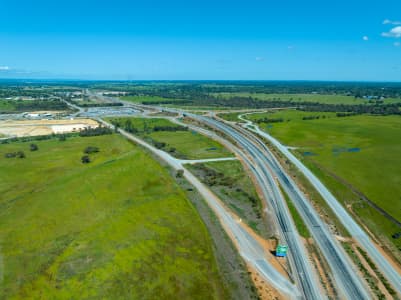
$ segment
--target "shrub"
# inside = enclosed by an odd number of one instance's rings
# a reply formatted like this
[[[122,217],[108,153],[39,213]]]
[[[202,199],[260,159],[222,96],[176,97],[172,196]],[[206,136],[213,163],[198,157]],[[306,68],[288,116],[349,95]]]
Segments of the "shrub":
[[[83,163],[85,164],[90,163],[90,157],[87,155],[85,155],[81,157],[82,164]]]
[[[89,146],[85,148],[84,153],[89,154],[95,153],[99,152],[99,148],[97,147],[91,146]]]
[[[17,152],[13,152],[7,153],[3,156],[6,158],[24,158],[26,157],[24,152],[23,151],[19,151]]]
[[[177,178],[182,178],[184,174],[184,170],[180,169],[181,170],[177,170],[176,175]]]

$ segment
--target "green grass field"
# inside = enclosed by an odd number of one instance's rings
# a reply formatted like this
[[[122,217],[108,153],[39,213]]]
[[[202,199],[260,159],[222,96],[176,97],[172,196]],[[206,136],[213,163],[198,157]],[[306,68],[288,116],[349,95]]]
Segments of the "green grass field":
[[[0,145],[0,275],[0,299],[185,299],[224,299],[228,297],[218,272],[209,236],[197,213],[165,169],[156,162],[139,147],[133,145],[117,134],[95,137],[74,137],[62,142],[55,139],[46,141],[35,142],[39,147],[39,151],[29,152],[29,143],[18,142]],[[81,164],[82,151],[88,146],[99,147],[100,152],[91,154],[92,163]],[[4,153],[25,150],[26,158],[5,158]]]
[[[218,116],[219,117],[225,120],[233,122],[238,122],[242,123],[244,122],[237,117],[240,115],[245,113],[241,112],[233,112],[231,113],[219,113]]]
[[[213,96],[219,96],[227,98],[235,96],[242,97],[250,97],[264,101],[273,100],[277,100],[299,102],[316,102],[326,104],[363,104],[368,103],[368,101],[360,98],[356,99],[352,96],[338,95],[331,95],[309,94],[274,94],[256,93],[240,92],[235,93],[214,93]],[[383,100],[383,103],[392,103],[401,102],[401,99],[396,99],[391,98]]]
[[[285,145],[296,147],[295,152],[313,172],[320,177],[343,203],[352,205],[352,209],[378,237],[385,237],[401,248],[401,239],[392,239],[391,235],[401,230],[360,199],[351,189],[362,192],[369,199],[381,207],[396,219],[401,221],[401,141],[400,137],[401,127],[401,116],[381,116],[361,115],[349,117],[336,117],[335,114],[303,112],[293,110],[273,113],[258,114],[247,116],[252,120],[263,118],[283,118],[285,122],[265,124],[261,122],[260,127],[279,139]],[[302,120],[303,117],[307,117],[320,115],[320,119],[310,120]]]
[[[5,113],[12,112],[16,111],[16,106],[12,104],[12,102],[7,100],[1,99],[0,100],[0,114],[1,112]]]
[[[146,139],[164,143],[167,145],[162,149],[170,152],[174,157],[185,159],[200,159],[226,157],[234,155],[228,151],[224,146],[202,135],[190,130],[188,131],[153,131],[154,126],[178,126],[166,119],[158,118],[108,118],[107,120],[111,122],[120,122],[122,129],[127,119],[131,120],[132,126],[139,130],[137,134],[146,140]],[[175,147],[175,151],[170,151],[168,150]]]

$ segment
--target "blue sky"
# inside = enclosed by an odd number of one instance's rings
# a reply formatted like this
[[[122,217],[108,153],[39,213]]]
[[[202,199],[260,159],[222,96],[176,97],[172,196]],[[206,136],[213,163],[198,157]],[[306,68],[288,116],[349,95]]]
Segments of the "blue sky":
[[[142,1],[62,0],[54,1],[0,0],[0,77],[102,79],[152,79],[183,80],[187,79],[290,80],[332,80],[401,81],[401,1],[361,1],[357,0],[319,1],[269,1],[229,1],[225,0],[183,1],[160,1],[154,0]]]

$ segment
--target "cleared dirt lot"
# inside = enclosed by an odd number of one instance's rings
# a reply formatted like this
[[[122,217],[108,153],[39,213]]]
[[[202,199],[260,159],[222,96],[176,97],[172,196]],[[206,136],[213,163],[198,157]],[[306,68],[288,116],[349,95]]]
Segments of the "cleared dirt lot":
[[[16,121],[14,120],[0,121],[0,136],[13,137],[31,136],[44,135],[55,133],[55,134],[79,131],[85,128],[94,128],[100,126],[97,122],[91,119],[75,119],[73,120],[32,120]]]

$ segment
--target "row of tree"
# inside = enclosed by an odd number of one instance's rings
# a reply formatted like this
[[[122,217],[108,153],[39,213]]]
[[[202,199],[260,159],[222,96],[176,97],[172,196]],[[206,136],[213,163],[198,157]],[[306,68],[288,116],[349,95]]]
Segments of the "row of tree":
[[[165,131],[173,132],[182,131],[188,131],[188,128],[184,126],[178,125],[163,125],[149,126],[149,124],[145,120],[143,124],[143,128],[142,129],[135,127],[131,119],[127,119],[123,122],[117,119],[118,120],[112,120],[111,122],[116,129],[121,128],[128,132],[136,134],[136,133],[140,133],[144,132],[147,133]]]
[[[110,128],[102,126],[98,126],[100,127],[92,128],[85,128],[79,132],[79,136],[83,137],[98,136],[103,135],[112,134],[113,132]]]
[[[82,101],[78,101],[68,100],[72,103],[78,106],[86,108],[89,107],[116,107],[123,106],[123,103],[118,102],[114,102],[96,103],[86,103]]]

